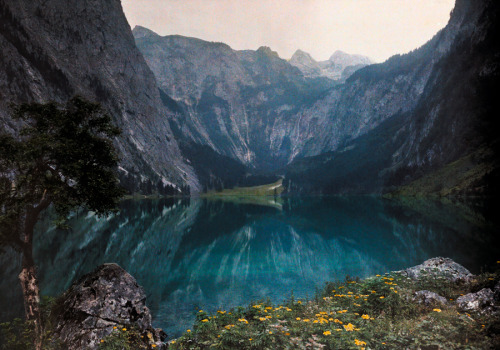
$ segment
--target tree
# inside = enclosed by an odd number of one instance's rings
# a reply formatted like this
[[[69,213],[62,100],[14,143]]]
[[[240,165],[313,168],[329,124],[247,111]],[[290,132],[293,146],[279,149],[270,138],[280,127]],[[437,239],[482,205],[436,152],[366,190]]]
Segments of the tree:
[[[22,254],[22,269],[19,276],[24,299],[26,319],[33,323],[36,335],[35,348],[40,350],[42,329],[39,302],[39,286],[32,252],[34,227],[42,212],[52,205],[61,219],[67,217],[69,211],[83,206],[99,215],[106,215],[114,211],[117,206],[117,202],[124,192],[119,185],[115,170],[117,168],[118,158],[112,142],[113,138],[119,135],[119,129],[112,125],[111,119],[98,104],[87,101],[80,97],[73,97],[64,107],[54,102],[23,104],[13,108],[13,119],[19,120],[22,126],[20,132],[16,135],[0,132],[0,245],[9,244]]]

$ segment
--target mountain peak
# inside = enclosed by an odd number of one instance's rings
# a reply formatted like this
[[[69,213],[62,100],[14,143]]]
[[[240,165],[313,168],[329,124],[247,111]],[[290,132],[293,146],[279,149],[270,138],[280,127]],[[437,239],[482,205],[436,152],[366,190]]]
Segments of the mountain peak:
[[[369,65],[373,63],[369,57],[361,55],[353,54],[349,54],[340,50],[336,50],[333,54],[329,59],[329,61],[339,64],[345,67],[349,66],[360,65],[360,64],[365,65]]]
[[[133,35],[135,39],[138,39],[146,37],[158,37],[159,35],[151,30],[147,28],[137,25],[136,25],[132,31]]]
[[[279,58],[279,56],[277,52],[272,50],[270,47],[266,46],[262,46],[257,49],[257,52],[261,53],[267,56],[273,56]]]

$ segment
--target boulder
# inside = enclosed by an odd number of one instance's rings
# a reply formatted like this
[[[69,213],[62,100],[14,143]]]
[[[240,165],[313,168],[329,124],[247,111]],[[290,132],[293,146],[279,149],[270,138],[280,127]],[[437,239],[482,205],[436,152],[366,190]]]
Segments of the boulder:
[[[447,303],[447,299],[441,296],[436,293],[426,290],[422,290],[420,291],[415,292],[413,300],[418,303],[423,304],[427,306],[442,305],[446,305]]]
[[[55,340],[63,343],[68,350],[79,349],[97,349],[102,339],[109,335],[114,331],[119,331],[123,328],[135,328],[143,337],[145,346],[155,343],[158,349],[164,348],[162,342],[166,336],[162,330],[153,328],[151,324],[151,314],[145,303],[146,297],[143,289],[139,286],[134,278],[117,264],[104,264],[91,273],[85,275],[78,281],[72,285],[68,291],[64,293],[59,302],[59,311],[56,319],[54,335]]]
[[[474,276],[471,272],[461,265],[448,258],[436,257],[425,261],[421,264],[398,272],[414,280],[421,278],[423,275],[433,277],[441,277],[453,282],[470,282]]]
[[[472,312],[478,312],[487,314],[491,314],[496,313],[498,308],[495,306],[494,295],[493,291],[489,288],[485,288],[475,293],[470,293],[460,297],[457,300],[457,304],[459,308],[465,311]]]
[[[493,291],[494,293],[494,298],[497,303],[500,303],[500,280],[495,286]]]

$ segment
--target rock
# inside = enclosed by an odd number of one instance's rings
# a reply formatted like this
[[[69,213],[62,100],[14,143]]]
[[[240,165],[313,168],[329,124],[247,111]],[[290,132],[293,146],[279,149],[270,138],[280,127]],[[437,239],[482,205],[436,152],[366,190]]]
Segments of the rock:
[[[436,293],[426,290],[422,290],[420,291],[415,292],[413,300],[417,302],[418,303],[423,304],[427,306],[430,306],[439,304],[443,305],[447,304],[447,299],[441,296]]]
[[[115,145],[120,153],[121,167],[134,175],[134,182],[142,182],[146,177],[156,184],[159,177],[149,175],[155,173],[178,186],[189,183],[193,192],[197,189],[198,184],[192,168],[184,160],[167,120],[174,115],[164,107],[155,78],[135,44],[133,36],[119,0],[47,0],[42,3],[28,0],[6,0],[0,2],[0,89],[0,128],[16,123],[10,117],[9,103],[55,101],[64,102],[70,97],[77,94],[100,103],[113,118],[114,123],[123,131],[122,136],[116,139]]]
[[[457,299],[457,303],[458,307],[465,311],[474,312],[479,312],[487,314],[491,314],[497,312],[498,309],[495,305],[494,298],[494,294],[492,290],[488,288],[485,288],[475,293],[470,293],[460,297]]]
[[[437,277],[443,277],[452,282],[469,282],[474,276],[471,272],[461,265],[448,258],[438,257],[427,260],[420,265],[415,266],[398,272],[412,279],[419,279],[423,275]]]
[[[56,341],[60,341],[67,346],[67,350],[78,349],[96,349],[101,340],[113,332],[115,327],[123,328],[132,327],[136,329],[143,335],[145,340],[150,338],[152,343],[156,344],[158,349],[162,348],[162,342],[167,336],[162,330],[153,328],[151,324],[151,314],[145,303],[146,296],[143,290],[132,276],[116,264],[104,264],[91,273],[84,276],[74,284],[70,288],[61,298],[60,304],[62,311],[57,315],[54,334]]]
[[[494,293],[494,298],[498,304],[499,301],[500,303],[500,280],[495,286],[493,291]]]

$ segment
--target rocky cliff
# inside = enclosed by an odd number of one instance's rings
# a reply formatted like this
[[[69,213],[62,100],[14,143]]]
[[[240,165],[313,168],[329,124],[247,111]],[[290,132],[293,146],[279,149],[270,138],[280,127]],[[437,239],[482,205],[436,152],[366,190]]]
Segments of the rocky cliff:
[[[315,105],[332,105],[339,127],[331,130],[331,151],[314,157],[297,160],[289,168],[288,175],[289,185],[297,190],[324,192],[360,192],[364,193],[389,191],[426,175],[425,193],[486,193],[492,189],[483,181],[496,176],[496,136],[492,130],[499,105],[492,92],[498,89],[499,76],[498,42],[494,37],[498,24],[499,5],[487,0],[473,2],[458,0],[448,25],[423,47],[407,55],[393,57],[383,64],[369,66],[356,72],[338,92],[334,92]],[[445,165],[449,167],[429,177]],[[355,100],[343,100],[347,96],[354,96]],[[329,128],[330,124],[324,123],[322,128]],[[343,135],[345,143],[338,142]]]
[[[237,51],[222,43],[207,42],[198,39],[179,36],[168,36],[162,37],[145,28],[137,27],[133,30],[138,46],[156,77],[159,87],[164,94],[164,102],[178,112],[178,117],[172,120],[172,126],[179,139],[192,143],[208,146],[219,154],[235,159],[251,168],[264,169],[274,169],[287,163],[289,159],[290,146],[284,139],[288,132],[279,123],[281,119],[293,116],[304,106],[317,99],[317,96],[333,84],[327,79],[309,79],[304,77],[300,70],[292,66],[267,47],[262,47],[255,51]],[[276,139],[271,136],[279,129],[283,136]]]
[[[155,183],[159,181],[179,187],[188,183],[195,191],[198,187],[198,182],[191,167],[184,161],[169,125],[171,114],[162,104],[155,79],[136,46],[119,0],[105,1],[94,0],[76,1],[49,0],[44,2],[4,0],[0,2],[0,44],[2,48],[0,55],[0,125],[9,131],[16,127],[9,118],[9,103],[55,101],[64,102],[73,95],[78,94],[101,103],[109,112],[124,134],[115,143],[121,154],[121,175],[129,177],[130,183],[148,179]]]
[[[356,71],[355,64],[369,64],[368,58],[336,52],[329,61],[333,67],[342,67],[334,73],[348,75],[350,69],[355,71],[344,83],[331,85],[314,83],[322,80],[307,78],[315,75],[322,66],[306,53],[299,51],[289,63],[280,59],[270,48],[261,48],[256,51],[235,51],[226,45],[177,36],[162,37],[140,26],[134,30],[137,44],[156,77],[165,96],[164,102],[178,111],[178,117],[171,122],[178,139],[207,146],[216,153],[236,160],[257,171],[276,172],[294,161],[303,165],[289,168],[296,178],[300,178],[304,169],[315,168],[310,174],[327,173],[326,177],[351,177],[359,162],[349,162],[355,159],[368,159],[370,168],[377,168],[377,172],[363,175],[369,185],[359,184],[347,191],[380,191],[387,179],[377,174],[385,168],[389,174],[404,166],[402,159],[407,159],[407,166],[414,166],[408,155],[417,149],[424,153],[432,146],[423,142],[424,138],[419,131],[423,122],[417,122],[416,110],[433,95],[432,88],[442,86],[443,77],[438,78],[438,71],[444,67],[443,62],[451,57],[460,56],[456,50],[457,43],[466,41],[481,20],[480,13],[485,7],[484,1],[475,5],[459,0],[448,25],[422,47],[404,55],[397,55],[380,64],[373,64]],[[322,169],[320,165],[331,159],[332,152],[353,151],[346,153],[347,161]],[[370,155],[374,145],[386,145],[380,157]],[[397,143],[385,144],[393,132],[398,132]],[[408,142],[402,140],[403,130],[414,133]],[[343,185],[335,185],[327,191],[344,191]],[[456,81],[444,93],[463,83]],[[425,119],[430,113],[424,112],[419,119]],[[317,157],[309,161],[307,157]]]

